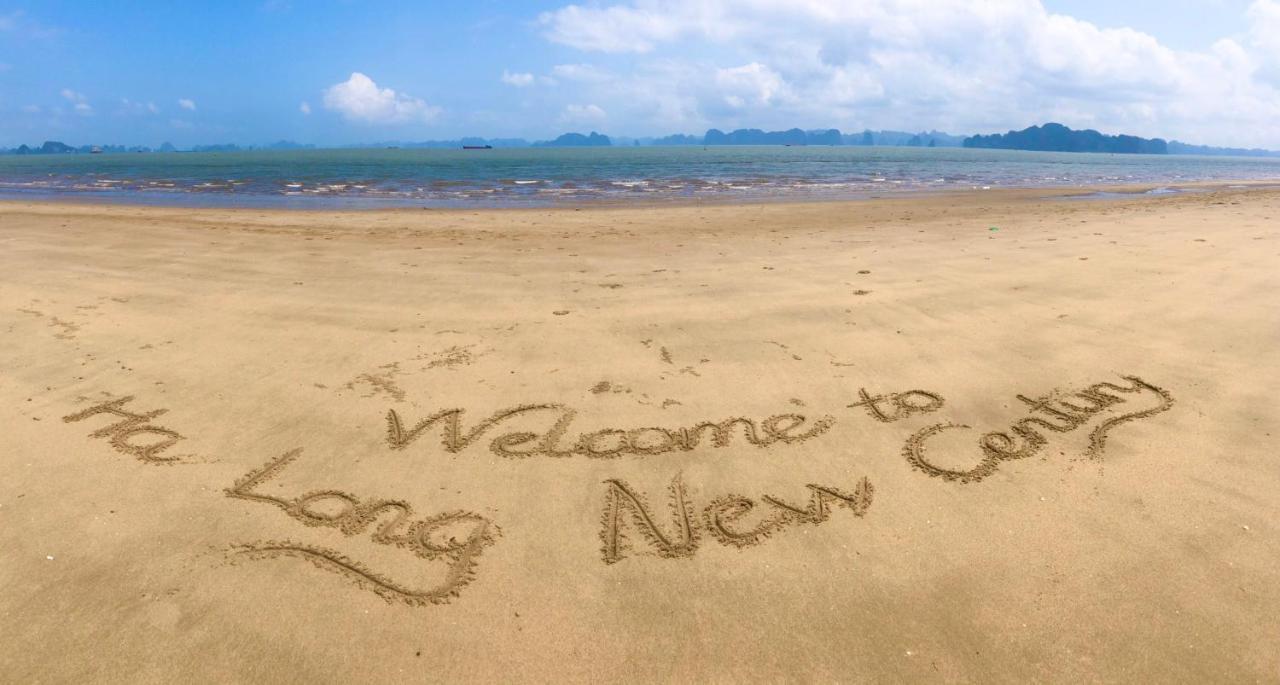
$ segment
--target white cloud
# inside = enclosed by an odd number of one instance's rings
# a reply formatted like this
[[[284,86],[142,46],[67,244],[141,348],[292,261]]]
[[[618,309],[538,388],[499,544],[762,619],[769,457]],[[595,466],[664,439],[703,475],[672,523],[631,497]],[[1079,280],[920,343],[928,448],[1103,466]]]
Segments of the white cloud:
[[[184,110],[193,111],[197,109],[196,103],[192,100],[187,98],[181,98],[177,100],[178,106]]]
[[[304,101],[299,104],[299,111],[304,115],[311,115],[312,109],[309,103]]]
[[[91,115],[93,110],[85,95],[70,89],[64,88],[60,93],[62,97],[72,104],[73,110],[78,114],[85,116]]]
[[[552,68],[552,76],[563,80],[585,82],[600,82],[609,80],[612,76],[607,72],[591,64],[561,64]]]
[[[571,5],[552,12],[541,13],[539,23],[547,27],[547,35],[551,40],[580,49],[614,53],[631,52],[647,52],[653,49],[655,43],[673,39],[681,33],[681,26],[677,18],[660,11],[651,11],[643,7],[632,7],[621,5],[606,8]],[[657,3],[644,3],[646,7]]]
[[[1219,144],[1280,146],[1280,128],[1274,122],[1280,112],[1280,0],[1254,0],[1247,11],[1248,33],[1233,39],[1226,36],[1207,50],[1176,50],[1143,33],[1129,28],[1102,28],[1077,18],[1048,12],[1039,0],[606,0],[598,4],[568,5],[539,16],[546,39],[589,53],[608,53],[617,76],[593,80],[578,77],[573,64],[551,70],[554,77],[579,84],[576,96],[608,108],[611,122],[632,121],[653,127],[758,126],[764,127],[939,128],[963,133],[1002,130],[1058,119],[1069,125]]]
[[[607,117],[607,113],[600,106],[593,104],[580,105],[576,104],[571,104],[566,106],[561,116],[561,121],[565,123],[584,124],[596,125],[602,123]]]
[[[769,105],[784,88],[785,84],[780,76],[770,68],[756,61],[742,66],[716,70],[715,81],[728,105],[736,108],[748,105]]]
[[[529,86],[533,84],[535,79],[534,75],[530,73],[511,73],[504,69],[501,79],[502,83],[521,88]]]
[[[370,77],[354,71],[347,81],[333,85],[324,92],[323,102],[326,108],[339,112],[348,120],[367,123],[388,124],[416,121],[429,121],[437,116],[441,110],[419,99],[389,88],[380,88]]]
[[[1280,0],[1257,0],[1250,5],[1247,14],[1251,22],[1249,40],[1250,46],[1257,52],[1257,66],[1260,77],[1274,86],[1280,87]]]
[[[152,102],[138,102],[132,101],[128,98],[122,98],[119,113],[135,115],[151,113],[149,114],[155,114],[159,112],[158,107]]]

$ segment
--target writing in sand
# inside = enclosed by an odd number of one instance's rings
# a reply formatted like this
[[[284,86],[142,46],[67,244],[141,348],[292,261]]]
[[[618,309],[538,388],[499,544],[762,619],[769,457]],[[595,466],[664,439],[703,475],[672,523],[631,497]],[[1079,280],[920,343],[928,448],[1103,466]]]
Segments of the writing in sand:
[[[626,524],[628,520],[656,556],[667,558],[691,557],[699,547],[701,530],[705,529],[721,544],[742,548],[759,544],[771,535],[783,529],[807,524],[816,525],[827,522],[832,506],[846,507],[857,517],[863,517],[873,500],[874,488],[866,477],[862,478],[851,493],[829,486],[808,484],[809,501],[802,506],[767,493],[759,498],[764,515],[754,514],[758,502],[746,496],[731,494],[714,499],[702,509],[698,517],[678,473],[669,487],[669,507],[673,517],[672,529],[666,530],[644,496],[625,482],[615,479],[607,480],[601,528],[602,554],[605,564],[615,564],[635,549],[627,543]]]
[[[295,449],[248,473],[225,491],[227,496],[272,505],[306,526],[334,528],[346,536],[358,535],[376,524],[370,536],[374,542],[406,549],[422,560],[445,562],[444,578],[434,587],[421,589],[408,587],[330,549],[288,541],[265,541],[238,545],[237,550],[252,557],[295,556],[305,559],[322,568],[340,573],[389,600],[414,605],[442,603],[457,595],[474,576],[477,560],[484,548],[494,543],[499,531],[487,518],[475,513],[462,511],[446,512],[413,520],[413,506],[401,500],[370,499],[363,501],[355,495],[338,490],[315,490],[290,498],[265,494],[258,489],[301,455],[302,449]]]
[[[1170,408],[1174,401],[1170,393],[1135,376],[1123,376],[1128,386],[1105,382],[1097,383],[1070,394],[1059,393],[1034,399],[1020,394],[1016,398],[1028,407],[1033,415],[1016,421],[1007,432],[997,431],[984,433],[977,441],[981,458],[970,468],[949,468],[926,456],[926,447],[929,441],[944,431],[971,429],[966,424],[938,423],[919,430],[906,441],[903,454],[913,467],[931,476],[964,482],[976,482],[995,472],[1003,461],[1023,459],[1039,452],[1048,442],[1045,432],[1068,433],[1084,426],[1098,413],[1115,405],[1126,405],[1132,396],[1145,396],[1156,400],[1155,404],[1109,417],[1099,422],[1090,433],[1088,455],[1095,459],[1100,457],[1111,429],[1123,423],[1152,416]]]
[[[577,455],[600,458],[612,458],[628,454],[653,455],[679,450],[694,450],[707,435],[713,448],[728,447],[739,430],[746,442],[760,448],[776,443],[798,443],[820,435],[831,429],[833,417],[823,416],[810,423],[806,416],[793,413],[776,414],[758,421],[742,417],[732,417],[719,422],[704,421],[689,427],[674,428],[648,427],[625,429],[609,428],[581,434],[566,443],[565,438],[577,412],[561,404],[529,404],[497,411],[468,430],[462,428],[464,409],[449,409],[438,412],[406,429],[395,410],[389,410],[387,439],[392,449],[403,449],[435,425],[441,427],[441,443],[447,452],[457,452],[476,442],[487,433],[502,424],[522,415],[544,417],[548,424],[541,432],[515,431],[499,434],[489,442],[490,450],[502,457],[517,458],[538,456],[565,457]]]

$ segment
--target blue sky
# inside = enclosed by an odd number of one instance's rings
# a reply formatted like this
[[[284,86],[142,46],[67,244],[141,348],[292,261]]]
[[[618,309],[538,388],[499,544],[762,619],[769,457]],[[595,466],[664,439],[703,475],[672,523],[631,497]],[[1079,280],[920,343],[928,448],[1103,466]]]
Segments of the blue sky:
[[[463,135],[548,137],[567,130],[599,130],[617,135],[649,135],[743,126],[938,129],[961,133],[1000,131],[1053,119],[1077,126],[1210,143],[1280,147],[1280,0],[739,0],[624,0],[589,2],[380,2],[255,0],[251,2],[94,2],[47,0],[6,4],[0,0],[0,146],[60,139],[72,143],[263,143],[283,138],[319,143],[447,138]]]

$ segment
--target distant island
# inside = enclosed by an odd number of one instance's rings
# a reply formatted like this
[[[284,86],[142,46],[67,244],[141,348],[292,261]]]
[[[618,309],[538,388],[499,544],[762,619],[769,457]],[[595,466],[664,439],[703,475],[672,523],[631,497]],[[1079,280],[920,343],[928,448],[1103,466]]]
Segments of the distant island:
[[[392,148],[437,148],[441,149],[486,148],[648,146],[709,146],[748,145],[920,147],[933,148],[958,147],[982,149],[1139,154],[1280,157],[1280,152],[1257,149],[1212,147],[1126,135],[1107,135],[1091,129],[1074,130],[1057,122],[1000,134],[963,136],[936,131],[864,130],[858,133],[845,133],[837,128],[805,130],[798,128],[770,131],[753,128],[737,129],[727,132],[712,127],[703,134],[676,134],[660,137],[613,137],[593,131],[589,133],[567,132],[551,140],[531,142],[522,138],[465,137],[458,139],[415,141],[389,141],[336,146],[351,149]],[[89,145],[72,146],[59,141],[46,141],[42,145],[0,149],[0,155],[27,155],[104,153],[181,152],[168,141],[153,149],[145,146]],[[283,140],[262,146],[229,144],[196,145],[188,149],[193,152],[231,152],[247,150],[280,150],[311,149],[317,146]]]
[[[71,146],[59,141],[46,141],[41,145],[33,147],[24,144],[12,149],[0,149],[0,154],[27,155],[126,153],[172,153],[180,151],[171,142],[164,142],[155,149],[146,146],[102,145],[89,145]],[[263,150],[313,149],[314,145],[282,140],[275,143],[259,146],[241,146],[233,144],[196,145],[189,149],[193,152],[229,152],[258,149]]]
[[[1147,139],[1129,135],[1107,135],[1091,129],[1075,130],[1058,123],[1048,123],[1041,126],[1034,126],[1018,131],[1010,131],[1004,134],[976,135],[963,139],[963,146],[967,148],[1038,151],[1134,154],[1280,157],[1280,152],[1258,149],[1228,148],[1186,144],[1178,141],[1167,142],[1159,138]]]
[[[835,129],[818,132],[807,132],[797,128],[783,131],[765,131],[758,129],[740,129],[727,133],[714,129],[708,130],[704,136],[702,143],[708,145],[835,145],[841,144],[840,132]]]
[[[1073,130],[1059,123],[1048,123],[1042,126],[1034,126],[1018,131],[1010,131],[1005,134],[977,135],[964,139],[963,146],[967,148],[981,148],[1038,151],[1149,154],[1168,154],[1168,143],[1162,139],[1147,139],[1126,135],[1105,135],[1092,129]]]
[[[566,133],[551,141],[534,142],[533,147],[594,147],[611,146],[612,142],[609,137],[593,131],[588,135],[577,133]]]
[[[959,147],[965,138],[936,131],[912,132],[885,130],[878,131],[866,130],[860,133],[846,134],[837,129],[804,130],[797,128],[779,131],[767,131],[759,129],[737,129],[727,133],[713,128],[701,136],[686,134],[677,134],[660,138],[637,139],[640,144],[659,145],[747,145],[882,146],[917,147]]]
[[[1188,144],[1174,140],[1168,143],[1169,154],[1186,155],[1227,156],[1272,157],[1280,157],[1280,152],[1255,148],[1250,149],[1214,147]]]

